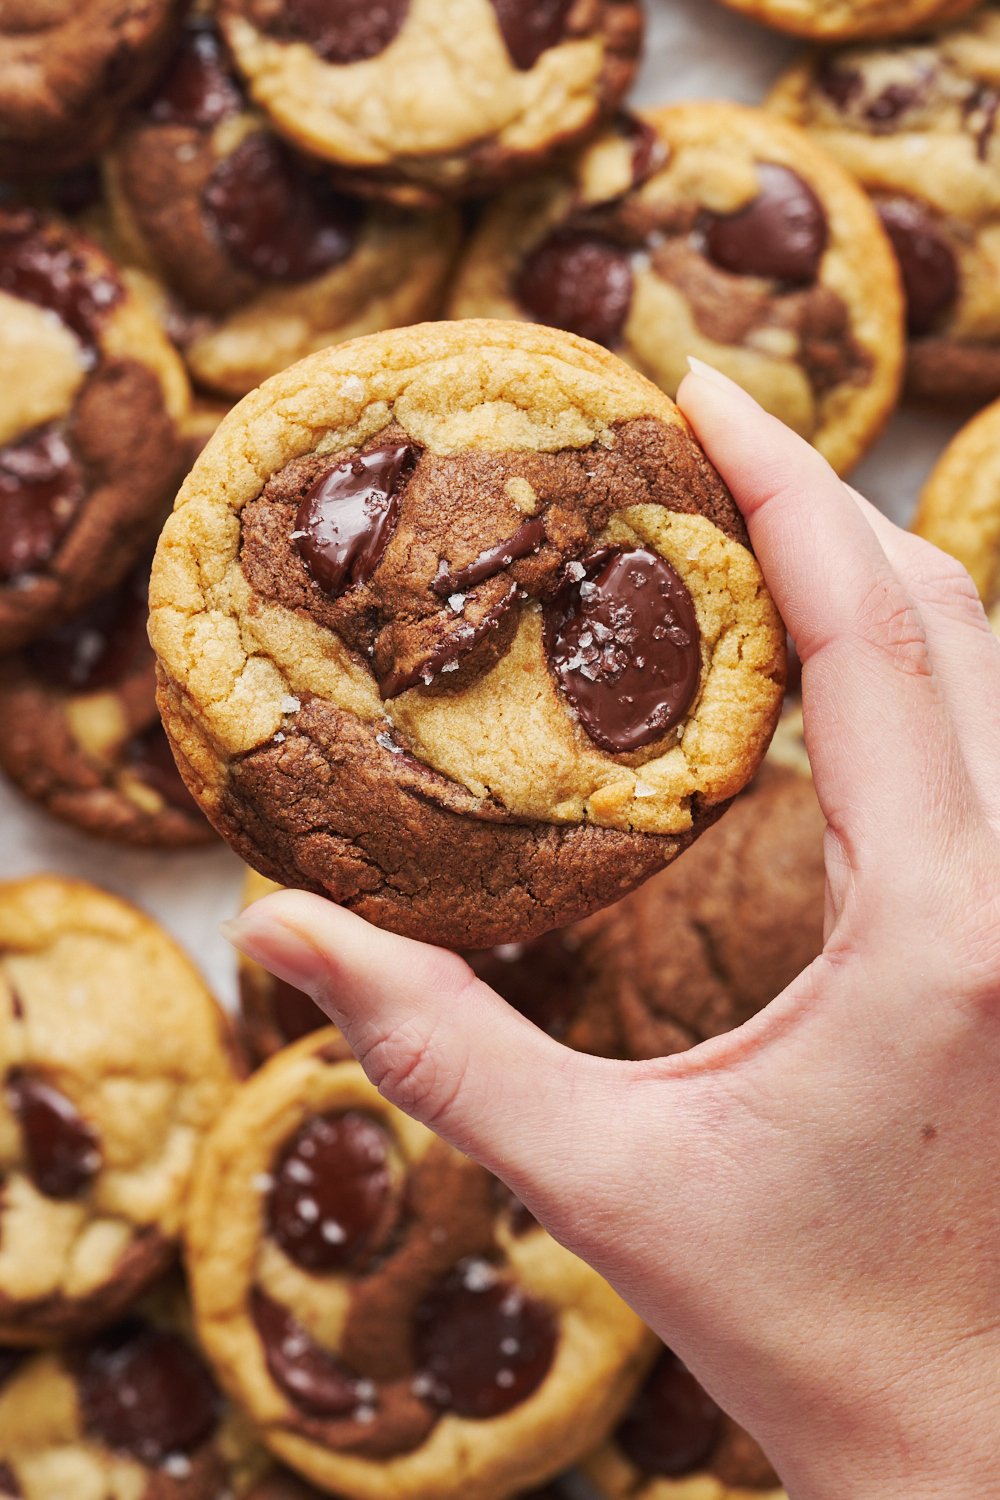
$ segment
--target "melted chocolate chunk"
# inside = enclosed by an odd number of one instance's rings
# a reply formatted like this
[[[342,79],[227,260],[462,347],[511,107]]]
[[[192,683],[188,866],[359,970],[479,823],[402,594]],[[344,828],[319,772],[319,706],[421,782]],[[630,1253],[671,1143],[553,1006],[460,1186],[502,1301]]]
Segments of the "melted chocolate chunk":
[[[864,78],[860,71],[831,56],[821,58],[815,74],[815,81],[818,88],[839,110],[844,111],[864,91]]]
[[[774,163],[759,163],[756,171],[762,190],[746,207],[731,215],[702,214],[701,226],[708,255],[717,265],[733,273],[765,277],[793,285],[806,285],[816,280],[828,239],[828,225],[824,209],[810,186],[792,170]]]
[[[292,1042],[328,1024],[328,1019],[311,997],[283,980],[276,978],[272,979],[272,1005],[275,1024],[282,1037],[288,1042]]]
[[[959,273],[955,253],[927,207],[911,199],[893,198],[877,203],[879,215],[888,234],[899,263],[906,298],[908,331],[913,335],[927,334],[955,306],[959,290]]]
[[[296,282],[315,277],[346,260],[354,249],[362,212],[357,202],[338,194],[324,179],[305,170],[287,149],[271,136],[260,133],[249,136],[218,164],[204,190],[202,204],[219,239],[234,262],[265,281]]]
[[[153,724],[133,736],[124,744],[123,757],[127,766],[169,805],[182,812],[194,813],[199,811],[197,804],[180,775],[165,732],[160,721],[156,720]]]
[[[11,1497],[15,1500],[21,1500],[23,1493],[17,1479],[9,1465],[4,1462],[0,1462],[0,1495]]]
[[[605,548],[583,562],[584,577],[566,583],[545,611],[545,642],[551,668],[591,740],[612,754],[633,751],[659,738],[685,715],[698,686],[701,668],[699,629],[690,593],[671,565],[651,551]]]
[[[100,1169],[101,1157],[97,1134],[82,1119],[73,1105],[63,1094],[40,1078],[15,1068],[7,1075],[6,1090],[8,1104],[21,1126],[29,1174],[38,1191],[51,1199],[69,1200],[82,1192]]]
[[[68,693],[92,692],[121,681],[153,660],[146,631],[147,615],[148,566],[136,571],[119,590],[100,599],[84,613],[32,643],[24,653],[33,672],[47,684]]]
[[[158,1465],[172,1456],[189,1455],[209,1439],[217,1427],[221,1405],[219,1393],[204,1363],[187,1342],[171,1333],[130,1317],[103,1334],[80,1355],[76,1371],[85,1430],[111,1449],[128,1454],[149,1465]]]
[[[516,278],[514,292],[519,302],[536,321],[566,330],[610,348],[620,342],[632,300],[633,276],[629,252],[603,236],[590,231],[570,228],[555,231],[526,258]]]
[[[571,933],[553,931],[533,941],[522,944],[507,944],[467,957],[476,974],[528,1019],[554,1037],[564,1037],[579,1009],[581,985],[580,960]]]
[[[11,1379],[27,1356],[24,1351],[0,1346],[0,1390]]]
[[[469,565],[450,571],[447,563],[442,559],[433,586],[435,592],[443,596],[470,589],[507,568],[515,560],[531,555],[540,548],[545,539],[544,521],[539,516],[524,521],[510,538],[484,550]]]
[[[516,1238],[539,1226],[538,1221],[526,1206],[500,1179],[496,1179],[494,1185],[496,1202],[499,1213],[506,1216],[510,1231]]]
[[[615,1433],[615,1441],[630,1460],[645,1474],[661,1476],[683,1476],[702,1466],[710,1457],[719,1439],[722,1417],[720,1409],[672,1352],[665,1350]]]
[[[63,232],[53,227],[48,227],[32,212],[24,210],[6,213],[0,223],[0,291],[43,307],[57,315],[89,350],[96,342],[106,313],[122,298],[123,288],[116,276],[96,271]]]
[[[6,580],[34,573],[50,561],[87,495],[82,468],[60,428],[52,425],[40,428],[0,450],[0,579]]]
[[[289,36],[307,42],[317,54],[330,63],[344,65],[367,60],[382,53],[400,32],[409,10],[409,0],[280,0],[282,31]]]
[[[92,162],[64,171],[52,180],[49,189],[53,206],[63,216],[70,219],[77,218],[100,203],[103,193],[103,185],[100,170],[96,163]]]
[[[243,107],[242,93],[232,73],[221,39],[212,25],[205,20],[190,20],[172,59],[146,104],[148,116],[155,122],[199,128],[212,126]]]
[[[526,1400],[546,1378],[554,1356],[558,1333],[551,1310],[499,1276],[494,1267],[485,1260],[473,1257],[460,1263],[453,1272],[424,1298],[414,1315],[414,1350],[422,1381],[433,1404],[466,1418],[486,1419],[500,1415]]]
[[[355,456],[322,474],[311,487],[298,508],[292,537],[309,573],[326,593],[335,598],[352,586],[371,578],[394,532],[399,513],[400,492],[417,458],[411,444],[399,444]]]
[[[565,39],[568,17],[575,0],[491,0],[503,38],[512,61],[519,70],[525,71],[533,67],[544,52]]]
[[[628,112],[623,112],[619,118],[619,127],[626,138],[632,140],[632,186],[638,186],[667,162],[668,148],[648,122]]]
[[[880,129],[888,130],[895,126],[900,117],[922,97],[924,89],[920,81],[911,84],[895,83],[888,85],[873,98],[864,111],[864,119],[877,134]]]
[[[514,601],[517,591],[516,585],[512,584],[507,594],[475,625],[465,621],[458,622],[438,645],[409,670],[394,668],[379,679],[380,693],[383,700],[388,700],[419,684],[429,687],[440,673],[449,673],[458,669],[464,659],[500,625]]]
[[[370,1403],[372,1392],[331,1355],[317,1344],[291,1313],[256,1288],[252,1296],[252,1316],[263,1346],[266,1364],[273,1380],[291,1401],[308,1414],[323,1418],[351,1417],[359,1407]]]
[[[308,1271],[339,1270],[358,1261],[370,1248],[385,1219],[391,1187],[387,1134],[374,1119],[356,1110],[314,1117],[295,1134],[278,1161],[268,1211],[268,1224],[271,1235],[290,1259]]]

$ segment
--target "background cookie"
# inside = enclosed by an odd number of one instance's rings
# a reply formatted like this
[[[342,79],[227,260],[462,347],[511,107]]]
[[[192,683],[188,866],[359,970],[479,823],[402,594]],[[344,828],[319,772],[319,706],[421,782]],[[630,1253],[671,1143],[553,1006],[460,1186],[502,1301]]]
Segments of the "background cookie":
[[[212,1133],[200,1158],[188,1223],[187,1249],[199,1334],[224,1386],[245,1406],[273,1452],[318,1484],[366,1500],[500,1499],[575,1459],[595,1432],[609,1428],[640,1380],[649,1349],[647,1331],[600,1277],[545,1234],[495,1178],[386,1103],[334,1032],[327,1029],[279,1054],[245,1084]]]
[[[974,8],[981,0],[723,0],[732,9],[743,12],[760,21],[791,33],[827,42],[863,37],[887,37],[917,32],[926,27],[945,24]]]
[[[238,954],[241,1034],[247,1050],[256,1062],[261,1062],[285,1046],[330,1024],[324,1013],[308,995],[275,976],[255,962]],[[248,905],[281,887],[252,870],[248,869],[243,892],[243,906]]]
[[[1000,634],[1000,401],[982,411],[960,431],[942,455],[924,487],[912,529],[957,558],[968,569]]]
[[[149,917],[96,888],[68,880],[40,877],[0,886],[0,1169],[5,1185],[0,1207],[0,1343],[19,1344],[69,1337],[114,1318],[173,1258],[196,1147],[234,1086],[234,1065],[226,1021],[191,964]]]
[[[151,582],[151,638],[161,663],[160,708],[186,780],[219,832],[258,869],[283,883],[322,891],[384,926],[457,947],[526,938],[609,901],[675,856],[752,776],[781,706],[784,637],[732,500],[666,397],[602,350],[549,329],[487,323],[425,325],[326,351],[276,377],[229,414],[193,469],[161,538]]]
[[[567,328],[612,348],[673,395],[687,370],[687,357],[695,354],[737,380],[771,411],[810,440],[840,471],[852,466],[878,434],[896,399],[902,354],[901,305],[893,256],[870,205],[842,170],[799,132],[781,128],[765,113],[728,104],[696,102],[619,119],[557,174],[515,189],[486,213],[460,268],[449,307],[454,316],[524,317]]]

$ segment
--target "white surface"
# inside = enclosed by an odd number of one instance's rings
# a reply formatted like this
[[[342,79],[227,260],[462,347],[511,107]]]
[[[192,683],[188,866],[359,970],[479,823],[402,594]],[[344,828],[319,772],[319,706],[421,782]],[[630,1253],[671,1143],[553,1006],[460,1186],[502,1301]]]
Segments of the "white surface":
[[[24,802],[10,789],[0,784],[0,874],[7,877],[47,870],[94,880],[148,908],[188,948],[222,998],[230,1004],[234,996],[234,966],[231,952],[217,930],[219,921],[237,908],[241,878],[240,862],[225,849],[179,854],[122,852],[65,828]],[[706,0],[650,0],[650,32],[646,58],[635,99],[649,105],[691,97],[727,97],[757,103],[794,48],[790,43]],[[908,518],[923,478],[958,422],[919,411],[900,412],[881,442],[853,477],[858,486],[898,521]]]

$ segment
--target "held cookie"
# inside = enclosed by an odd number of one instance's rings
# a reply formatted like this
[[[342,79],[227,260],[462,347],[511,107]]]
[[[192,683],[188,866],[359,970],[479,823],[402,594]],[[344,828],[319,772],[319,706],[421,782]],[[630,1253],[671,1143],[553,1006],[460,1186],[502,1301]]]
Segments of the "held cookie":
[[[434,316],[458,242],[459,220],[451,210],[427,216],[361,202],[333,190],[326,169],[305,162],[280,141],[251,109],[229,67],[219,37],[207,18],[193,17],[166,71],[140,107],[129,115],[106,160],[108,199],[115,233],[126,256],[161,281],[174,300],[168,323],[197,382],[235,398],[313,350],[363,334]]]
[[[618,104],[633,79],[642,38],[643,18],[639,0],[388,0],[375,6],[347,0],[332,4],[308,0],[220,0],[220,18],[235,59],[254,98],[284,136],[333,164],[345,182],[403,203],[425,204],[484,192],[516,174],[531,170],[594,129]]]
[[[274,975],[241,953],[238,957],[241,1038],[251,1057],[260,1063],[282,1048],[321,1028],[329,1026],[328,1018],[310,996]],[[247,870],[242,900],[244,907],[281,888],[253,870]]]
[[[958,559],[969,570],[997,631],[1000,635],[1000,401],[983,410],[957,434],[940,458],[923,489],[912,529]]]
[[[933,37],[890,45],[858,47],[806,59],[780,79],[769,101],[771,108],[804,127],[859,180],[873,198],[898,257],[906,293],[908,332],[908,383],[913,393],[933,399],[984,401],[1000,393],[1000,143],[995,129],[1000,92],[1000,13],[989,6],[963,24]]]
[[[551,1239],[496,1179],[391,1106],[367,1080],[334,1030],[324,1030],[277,1055],[244,1085],[208,1139],[199,1160],[187,1226],[187,1255],[199,1335],[225,1389],[248,1410],[268,1448],[315,1483],[359,1500],[498,1500],[570,1463],[620,1414],[648,1363],[649,1334],[598,1275]]]
[[[120,1312],[173,1258],[196,1147],[234,1087],[234,1065],[227,1023],[192,965],[150,918],[111,896],[83,883],[42,877],[0,886],[0,1169],[4,1184],[0,1208],[0,1343],[26,1344],[70,1337],[106,1322]]]
[[[183,463],[178,430],[188,404],[187,383],[180,363],[158,326],[106,256],[81,235],[26,208],[0,208],[0,651],[10,651],[75,613],[118,581],[149,543],[175,489]]]
[[[827,42],[864,37],[884,37],[901,35],[948,23],[974,8],[981,0],[723,0],[729,7],[786,32]]]
[[[733,501],[668,398],[602,349],[556,331],[510,322],[418,326],[322,352],[270,381],[228,415],[194,467],[161,538],[151,580],[151,638],[161,664],[160,708],[184,776],[213,823],[242,856],[273,880],[326,893],[378,924],[427,940],[468,947],[527,938],[612,901],[678,854],[754,774],[781,708],[785,638]]]
[[[696,355],[734,378],[776,415],[808,439],[841,471],[850,467],[877,436],[896,399],[902,355],[902,320],[898,278],[889,246],[868,201],[842,170],[803,135],[762,112],[728,104],[698,102],[622,117],[557,175],[516,188],[487,213],[460,269],[451,302],[452,315],[521,317],[569,329],[615,350],[673,396],[687,369],[687,356]]]

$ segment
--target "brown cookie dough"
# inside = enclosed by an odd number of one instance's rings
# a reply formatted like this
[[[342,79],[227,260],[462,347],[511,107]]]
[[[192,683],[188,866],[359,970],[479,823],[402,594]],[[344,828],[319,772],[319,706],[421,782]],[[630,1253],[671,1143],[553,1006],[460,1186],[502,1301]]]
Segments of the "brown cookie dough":
[[[909,34],[945,24],[972,10],[981,0],[723,0],[730,8],[747,14],[756,20],[790,33],[824,42],[843,41],[864,37],[885,37]]]
[[[1000,223],[1000,141],[996,129],[1000,95],[1000,11],[989,6],[960,25],[934,36],[893,44],[861,46],[808,57],[783,76],[768,100],[772,109],[807,129],[869,192],[888,232],[899,261],[906,295],[908,326],[908,386],[915,394],[937,400],[984,401],[1000,393],[1000,290],[996,246]]]
[[[309,996],[285,981],[278,978],[260,965],[240,954],[238,960],[241,1037],[250,1056],[257,1062],[262,1062],[282,1048],[321,1028],[329,1026],[328,1018]],[[242,902],[246,906],[281,887],[253,870],[247,870]]]
[[[733,502],[669,399],[602,349],[553,330],[512,323],[433,324],[359,341],[306,359],[245,399],[223,422],[187,480],[161,538],[151,580],[151,637],[161,665],[160,709],[187,782],[216,827],[246,860],[274,880],[323,892],[383,926],[457,947],[525,939],[613,900],[681,851],[753,775],[779,714],[785,639]]]
[[[353,0],[333,6],[309,0],[220,0],[220,20],[252,96],[284,136],[330,162],[347,184],[403,203],[426,204],[484,192],[539,165],[588,134],[617,106],[633,79],[642,38],[644,16],[637,0],[396,0],[373,6]]]
[[[804,136],[758,111],[721,103],[693,103],[621,117],[558,173],[516,188],[486,213],[460,267],[450,304],[451,315],[526,318],[568,329],[612,348],[673,396],[688,367],[688,355],[698,356],[737,380],[768,409],[807,438],[842,472],[855,463],[879,433],[896,400],[903,346],[898,278],[889,246],[868,201],[843,171]]]
[[[755,1441],[716,1405],[675,1355],[665,1348],[614,1433],[581,1467],[602,1500],[787,1500],[777,1476]]]
[[[227,1022],[191,964],[149,917],[95,887],[52,877],[38,877],[0,887],[0,1344],[31,1344],[76,1336],[117,1316],[173,1258],[195,1150],[235,1085],[234,1062]]]
[[[148,561],[133,571],[118,589],[100,599],[85,612],[0,662],[0,766],[22,792],[62,819],[90,833],[122,843],[157,848],[183,847],[213,842],[212,830],[178,774],[155,704],[155,660],[147,638]]]
[[[968,569],[1000,634],[1000,401],[986,408],[962,428],[943,453],[924,487],[913,523],[912,529],[955,557]]]
[[[651,1352],[648,1331],[598,1275],[550,1238],[497,1180],[384,1101],[331,1028],[278,1054],[243,1086],[204,1145],[193,1190],[187,1228],[187,1255],[199,1335],[223,1386],[248,1411],[269,1449],[318,1485],[365,1500],[498,1500],[568,1464],[616,1420],[643,1375]]]
[[[142,91],[155,68],[162,49],[168,43],[182,7],[182,0],[5,0],[0,13],[0,173],[46,171],[72,166],[96,152],[111,134],[119,110]]]
[[[106,159],[108,199],[115,234],[124,254],[163,285],[172,299],[167,322],[197,383],[235,398],[312,351],[353,337],[435,316],[458,243],[459,217],[452,211],[421,215],[362,202],[333,190],[327,169],[297,156],[248,105],[212,23],[204,16],[190,19],[173,59],[141,106],[129,115]]]
[[[151,541],[183,470],[178,428],[189,403],[184,371],[160,328],[107,257],[90,242],[58,222],[21,207],[0,208],[0,651],[11,651],[87,605],[121,578]]]

